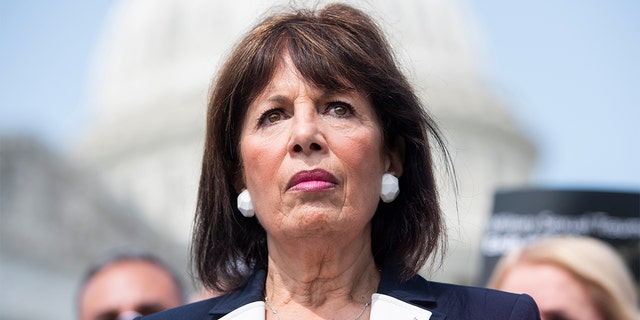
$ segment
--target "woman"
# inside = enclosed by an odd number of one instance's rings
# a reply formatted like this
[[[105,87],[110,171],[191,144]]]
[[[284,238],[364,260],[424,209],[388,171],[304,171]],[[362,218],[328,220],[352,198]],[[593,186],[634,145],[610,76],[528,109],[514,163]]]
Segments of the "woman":
[[[550,237],[508,254],[499,261],[487,286],[511,292],[531,294],[538,304],[542,318],[546,320],[563,319],[598,320],[611,319],[628,320],[637,319],[638,311],[637,294],[635,290],[633,277],[618,254],[607,244],[597,239],[585,237]]]
[[[397,66],[381,32],[367,15],[349,6],[334,3],[318,11],[300,10],[268,17],[254,28],[237,46],[218,75],[209,104],[206,141],[193,242],[194,266],[204,285],[226,295],[162,313],[150,319],[445,319],[536,319],[536,304],[528,296],[428,282],[417,275],[417,270],[442,248],[444,228],[436,192],[431,150],[443,146],[434,123],[424,112],[415,94]]]

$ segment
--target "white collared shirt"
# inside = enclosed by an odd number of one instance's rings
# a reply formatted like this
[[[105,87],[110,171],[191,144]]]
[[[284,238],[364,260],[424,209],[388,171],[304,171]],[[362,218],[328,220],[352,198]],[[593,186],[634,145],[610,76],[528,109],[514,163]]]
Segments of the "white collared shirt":
[[[418,307],[384,294],[373,293],[371,303],[371,320],[385,320],[389,319],[400,320],[426,320],[430,319],[432,312]],[[257,301],[242,306],[234,310],[223,317],[219,320],[265,320],[265,305],[264,301]]]

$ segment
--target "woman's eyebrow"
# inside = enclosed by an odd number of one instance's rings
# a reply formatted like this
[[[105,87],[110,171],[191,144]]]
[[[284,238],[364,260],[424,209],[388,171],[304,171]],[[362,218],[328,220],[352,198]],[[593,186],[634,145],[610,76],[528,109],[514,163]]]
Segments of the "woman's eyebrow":
[[[271,96],[267,98],[267,101],[272,102],[283,104],[289,101],[289,99],[282,95],[278,95]]]
[[[355,90],[350,88],[343,90],[326,90],[320,89],[321,91],[320,95],[317,96],[321,100],[325,100],[333,98],[339,95],[351,95]],[[277,94],[269,97],[265,101],[272,102],[283,104],[287,103],[291,100],[284,95]]]

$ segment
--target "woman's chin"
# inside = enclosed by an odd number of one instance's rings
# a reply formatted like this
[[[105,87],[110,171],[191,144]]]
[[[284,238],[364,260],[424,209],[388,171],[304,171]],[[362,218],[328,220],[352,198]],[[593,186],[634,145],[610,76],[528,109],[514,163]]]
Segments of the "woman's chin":
[[[292,237],[314,240],[326,239],[330,241],[336,241],[340,237],[352,237],[357,234],[362,232],[367,222],[358,223],[352,216],[350,220],[339,210],[331,210],[315,208],[311,210],[297,211],[291,213],[283,224],[277,227],[277,230],[272,231],[282,234],[286,237]]]
[[[340,212],[336,210],[330,210],[315,208],[308,210],[303,210],[292,212],[288,218],[289,226],[295,229],[299,229],[303,231],[328,231],[333,229],[337,226],[339,226],[345,222]]]

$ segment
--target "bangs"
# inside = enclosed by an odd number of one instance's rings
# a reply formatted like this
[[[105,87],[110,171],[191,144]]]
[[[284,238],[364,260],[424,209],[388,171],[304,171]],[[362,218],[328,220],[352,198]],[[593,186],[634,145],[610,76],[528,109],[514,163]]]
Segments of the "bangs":
[[[357,73],[350,67],[357,59],[351,58],[343,54],[349,50],[340,49],[338,44],[334,41],[327,40],[332,35],[323,35],[312,30],[301,30],[298,28],[291,28],[289,36],[285,38],[286,44],[284,49],[288,53],[294,65],[302,77],[317,87],[337,92],[358,90],[367,91],[364,87],[355,85],[364,83],[357,77]],[[318,28],[321,30],[326,30],[322,28]]]
[[[253,60],[250,75],[251,89],[250,100],[256,97],[271,79],[285,54],[289,55],[293,64],[302,77],[317,87],[339,92],[359,90],[364,94],[371,92],[376,87],[372,79],[386,73],[379,68],[380,56],[377,65],[371,51],[365,48],[375,46],[361,41],[367,38],[357,34],[358,30],[352,30],[330,16],[310,17],[303,12],[292,18],[292,16],[276,18],[256,35],[260,43],[254,43]]]

